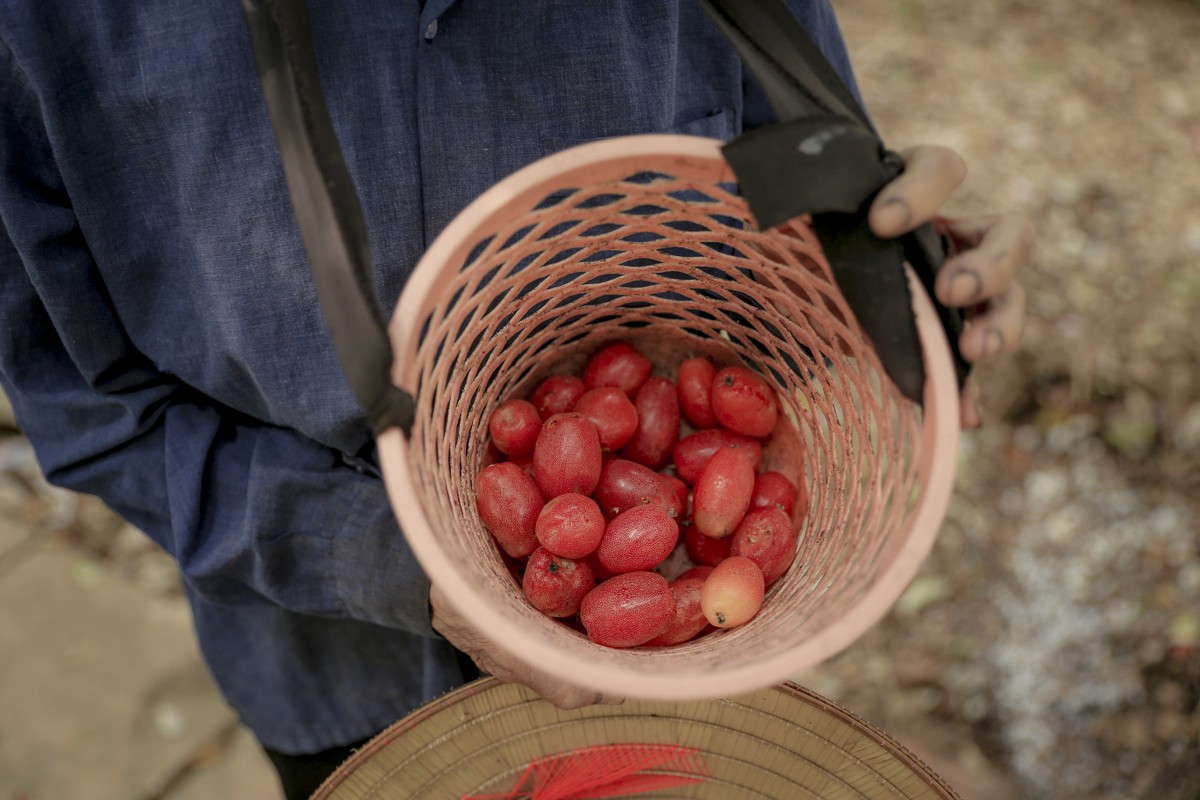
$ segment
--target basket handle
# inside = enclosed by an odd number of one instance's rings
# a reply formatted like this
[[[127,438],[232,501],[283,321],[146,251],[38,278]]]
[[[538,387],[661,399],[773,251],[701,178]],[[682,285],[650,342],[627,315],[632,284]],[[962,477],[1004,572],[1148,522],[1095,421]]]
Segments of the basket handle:
[[[902,265],[907,259],[932,299],[949,342],[961,387],[970,371],[957,346],[963,327],[962,312],[939,303],[933,290],[934,279],[946,256],[946,245],[928,223],[896,240],[880,240],[871,232],[865,215],[878,191],[903,171],[903,160],[884,146],[860,103],[783,0],[698,0],[756,77],[780,121],[738,137],[723,148],[723,154],[737,176],[740,190],[761,228],[768,228],[803,214],[812,214],[815,231],[842,294],[872,341],[886,371],[905,397],[922,402],[925,372],[908,283]]]
[[[374,289],[368,236],[362,209],[343,157],[320,86],[308,12],[304,0],[241,0],[251,37],[259,78],[279,150],[292,205],[324,317],[349,386],[365,409],[373,434],[398,426],[409,436],[416,412],[413,396],[390,381],[393,356],[387,329]]]

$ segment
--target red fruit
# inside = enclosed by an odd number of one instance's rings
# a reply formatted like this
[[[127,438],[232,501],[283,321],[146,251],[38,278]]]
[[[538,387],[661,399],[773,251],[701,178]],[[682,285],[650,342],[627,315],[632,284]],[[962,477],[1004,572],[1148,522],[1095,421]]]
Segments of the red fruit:
[[[620,341],[608,344],[593,354],[583,370],[583,383],[589,389],[606,386],[619,388],[631,397],[650,376],[652,368],[652,363],[628,342]]]
[[[674,517],[679,520],[686,516],[688,511],[688,502],[690,490],[686,483],[674,476],[660,473],[664,484],[674,493],[678,512]]]
[[[586,391],[576,402],[574,411],[587,417],[597,428],[602,450],[607,451],[615,451],[626,445],[634,434],[639,425],[639,414],[634,404],[624,392],[615,387],[599,387]]]
[[[757,440],[720,429],[708,429],[693,433],[678,441],[673,449],[673,460],[678,477],[687,483],[694,486],[704,468],[712,456],[722,447],[740,450],[748,456],[754,469],[758,470],[762,457],[762,445]]]
[[[577,400],[586,390],[582,380],[574,376],[554,375],[546,378],[534,389],[529,398],[543,420],[547,419],[555,414],[572,411]]]
[[[753,618],[761,608],[765,591],[765,585],[762,573],[753,561],[743,556],[732,556],[716,567],[705,581],[701,591],[701,607],[709,623],[720,628],[728,628],[743,624]]]
[[[538,547],[535,531],[536,522],[545,500],[538,486],[519,465],[502,462],[484,468],[478,475],[476,487],[476,505],[483,523],[505,553],[515,558],[527,556]]]
[[[655,469],[662,467],[669,459],[672,447],[678,439],[680,426],[680,411],[675,386],[668,380],[658,377],[651,377],[638,389],[633,403],[637,416],[637,427],[622,452],[627,458]]]
[[[507,457],[507,461],[519,466],[532,478],[534,477],[533,464],[533,453],[531,452],[519,455]]]
[[[751,508],[779,507],[790,517],[794,510],[797,497],[797,487],[782,473],[771,471],[759,473],[756,477],[751,503]]]
[[[505,455],[496,446],[489,436],[485,448],[481,461],[481,468],[489,465],[495,463],[505,460]]]
[[[720,370],[714,379],[712,391],[712,409],[719,423],[732,432],[759,438],[766,437],[773,431],[777,421],[778,409],[774,392],[761,376],[743,367],[733,366]]]
[[[596,550],[601,565],[608,571],[616,574],[650,570],[656,566],[672,552],[678,540],[679,529],[677,523],[661,508],[651,505],[638,505],[619,514],[609,522]]]
[[[676,605],[674,595],[668,582],[664,577],[652,572],[632,572],[615,576],[599,584],[583,598],[580,609],[580,619],[592,642],[611,647],[631,647],[643,644],[663,632],[674,618]]]
[[[787,513],[775,506],[748,511],[731,538],[731,556],[743,556],[751,559],[759,567],[768,586],[783,576],[792,563],[796,552],[797,534]]]
[[[686,359],[680,363],[677,375],[677,392],[679,406],[683,416],[694,427],[699,429],[710,428],[718,424],[712,408],[712,385],[718,369],[705,356]]]
[[[522,587],[526,599],[538,610],[550,617],[568,617],[578,612],[584,596],[594,588],[596,584],[591,568],[585,561],[578,561],[554,555],[544,547],[539,547],[530,557],[523,576]]]
[[[703,579],[705,579],[713,572],[713,567],[709,566],[694,566],[677,577],[680,578],[685,578],[698,576]]]
[[[599,437],[594,425],[582,414],[567,412],[552,416],[544,423],[535,445],[533,462],[534,478],[547,499],[568,493],[590,495],[595,488],[600,476],[602,458]]]
[[[743,453],[733,449],[723,448],[713,455],[701,474],[693,492],[693,524],[700,533],[717,538],[730,536],[748,511],[755,480],[755,473],[750,461]]]
[[[597,583],[604,581],[612,577],[616,574],[607,570],[601,563],[596,552],[594,551],[584,558],[592,569]]]
[[[621,458],[614,458],[604,462],[599,479],[594,491],[594,497],[606,517],[611,518],[622,512],[637,506],[646,505],[657,506],[674,518],[680,518],[683,510],[679,505],[675,489],[663,480],[663,476],[644,466]]]
[[[542,426],[541,417],[532,403],[519,399],[509,399],[500,404],[493,412],[489,420],[489,430],[492,440],[500,451],[510,456],[518,456],[532,452],[534,445]]]
[[[535,530],[537,538],[541,545],[552,553],[565,558],[576,559],[583,558],[595,550],[605,530],[605,520],[596,502],[589,497],[574,492],[554,497],[543,507],[536,522]]]
[[[672,581],[670,585],[675,597],[675,615],[665,631],[647,642],[646,646],[667,646],[679,644],[691,640],[709,625],[700,604],[701,590],[707,576],[711,572],[711,568],[704,568],[708,573],[698,573],[693,569]]]
[[[715,538],[701,534],[689,520],[686,524],[682,525],[682,532],[685,545],[689,558],[694,564],[710,567],[714,567],[730,556],[731,548],[731,537]]]

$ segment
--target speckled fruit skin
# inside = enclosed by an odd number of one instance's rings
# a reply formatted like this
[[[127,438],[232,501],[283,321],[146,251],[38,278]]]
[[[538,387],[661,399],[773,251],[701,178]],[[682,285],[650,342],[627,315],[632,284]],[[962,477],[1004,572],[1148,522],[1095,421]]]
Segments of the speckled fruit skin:
[[[756,477],[755,484],[751,501],[751,509],[777,506],[791,517],[796,508],[799,491],[794,483],[781,473],[772,471],[759,473]],[[806,510],[807,503],[803,502],[800,512],[802,516]]]
[[[762,461],[762,445],[757,440],[720,429],[710,429],[695,432],[679,440],[673,448],[672,456],[677,476],[693,487],[707,463],[716,452],[723,448],[738,449],[748,456],[754,469],[757,470]]]
[[[666,630],[646,643],[647,646],[669,646],[683,643],[694,638],[710,625],[700,605],[701,590],[707,577],[712,571],[712,567],[696,567],[681,575],[670,583],[676,602],[676,609],[674,617]]]
[[[731,556],[716,567],[706,580],[701,591],[701,607],[709,623],[720,628],[729,628],[744,624],[754,617],[761,608],[765,591],[765,583],[761,571],[754,562],[743,556]]]
[[[619,388],[631,397],[650,376],[652,368],[651,362],[628,342],[618,341],[604,346],[594,353],[585,366],[582,377],[585,386],[589,389],[604,386],[611,386]]]
[[[603,463],[600,477],[592,495],[607,518],[611,518],[622,512],[639,505],[653,505],[661,508],[676,520],[682,516],[683,510],[680,506],[675,488],[665,481],[662,476],[649,468],[626,459],[612,458]]]
[[[503,551],[514,558],[521,558],[533,552],[538,546],[535,530],[538,516],[546,502],[538,486],[522,467],[510,462],[500,462],[484,468],[476,480],[476,505],[482,521]]]
[[[724,447],[713,456],[705,467],[694,488],[692,517],[694,525],[700,533],[716,538],[721,538],[731,535],[748,510],[755,480],[755,474],[750,462],[743,454]]]
[[[682,534],[689,559],[696,565],[712,567],[729,557],[731,549],[731,537],[715,538],[704,535],[697,530],[689,518],[685,524],[681,525]]]
[[[489,419],[489,431],[492,441],[500,451],[509,456],[519,456],[531,453],[542,426],[542,420],[537,410],[532,403],[521,399],[509,399],[497,406]]]
[[[567,493],[556,497],[547,502],[539,514],[535,528],[537,538],[542,547],[559,556],[572,559],[583,558],[594,551],[603,535],[606,523],[598,505],[592,498],[574,493]]]
[[[712,428],[718,424],[712,409],[712,385],[717,373],[715,365],[706,357],[693,357],[680,362],[677,372],[676,384],[679,406],[683,417],[696,429]]]
[[[534,389],[529,398],[543,420],[547,419],[556,414],[572,411],[576,402],[587,389],[579,377],[564,375],[554,375],[546,378]]]
[[[680,430],[680,412],[675,385],[662,377],[651,377],[638,389],[633,402],[637,416],[637,424],[632,436],[621,451],[626,458],[655,469],[662,467],[670,460],[672,448],[678,439]]]
[[[552,416],[544,423],[534,448],[533,466],[535,480],[547,499],[572,492],[589,496],[599,480],[602,458],[599,436],[594,425],[584,416],[575,412],[567,412]]]
[[[620,513],[608,523],[596,552],[602,566],[609,572],[616,574],[650,570],[656,566],[672,552],[678,540],[679,529],[677,523],[660,508],[653,505],[639,505]]]
[[[678,520],[688,515],[688,511],[690,491],[688,485],[678,478],[672,475],[660,473],[664,483],[674,495],[677,512],[674,516]]]
[[[762,572],[767,587],[783,576],[792,563],[796,554],[797,534],[788,514],[776,506],[754,509],[747,513],[732,536],[730,556],[745,556],[755,562]]]
[[[758,438],[769,436],[774,429],[778,418],[778,406],[774,392],[761,376],[743,367],[734,366],[721,369],[714,378],[712,393],[712,409],[720,425],[735,433]]]
[[[587,417],[596,427],[600,440],[602,450],[606,452],[617,451],[630,441],[639,425],[639,414],[634,404],[620,388],[606,386],[588,390],[578,399],[573,410]]]
[[[623,648],[641,645],[662,633],[674,619],[676,606],[674,594],[667,580],[662,576],[652,572],[633,572],[615,576],[599,584],[583,598],[580,609],[580,619],[591,641],[609,647]]]
[[[522,589],[526,598],[534,608],[548,616],[557,618],[570,617],[578,612],[583,599],[596,585],[591,568],[586,561],[578,561],[554,555],[544,547],[539,547],[530,556],[522,578]]]

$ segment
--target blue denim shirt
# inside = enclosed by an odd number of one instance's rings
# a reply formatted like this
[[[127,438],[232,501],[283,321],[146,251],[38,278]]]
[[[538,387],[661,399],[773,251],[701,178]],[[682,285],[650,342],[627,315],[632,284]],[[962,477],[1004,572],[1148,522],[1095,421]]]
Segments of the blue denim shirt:
[[[178,559],[205,660],[225,696],[264,744],[286,753],[310,752],[365,737],[462,680],[453,649],[429,627],[428,584],[395,523],[373,459],[371,437],[330,347],[294,222],[237,0],[2,0],[0,24],[0,379],[50,481],[98,496]],[[388,314],[422,251],[455,214],[490,185],[539,157],[585,140],[632,133],[673,131],[728,138],[771,117],[728,44],[689,0],[475,0],[310,0],[320,71],[334,123],[363,204],[376,262],[378,291]],[[852,80],[840,35],[827,0],[793,0],[796,11],[843,74]]]

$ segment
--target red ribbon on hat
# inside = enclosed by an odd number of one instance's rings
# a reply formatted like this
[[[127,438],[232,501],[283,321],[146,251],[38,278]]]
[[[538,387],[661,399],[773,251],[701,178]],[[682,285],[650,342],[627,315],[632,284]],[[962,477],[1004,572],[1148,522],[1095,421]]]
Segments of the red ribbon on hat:
[[[712,776],[706,762],[697,749],[674,745],[621,743],[591,747],[532,760],[509,792],[460,796],[460,800],[585,800],[625,796],[657,789],[678,787],[705,781]]]

